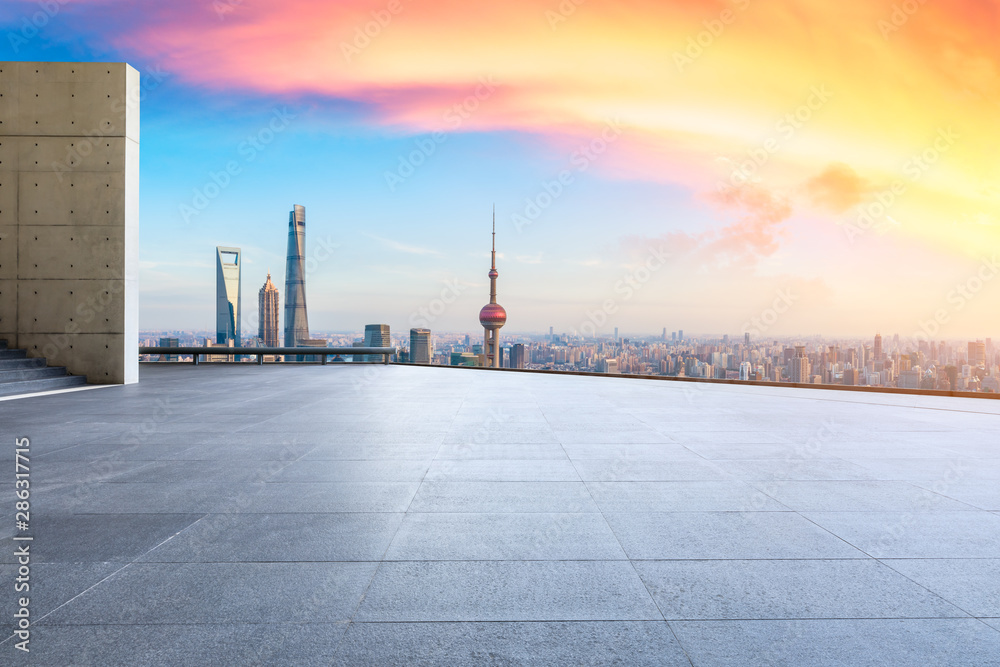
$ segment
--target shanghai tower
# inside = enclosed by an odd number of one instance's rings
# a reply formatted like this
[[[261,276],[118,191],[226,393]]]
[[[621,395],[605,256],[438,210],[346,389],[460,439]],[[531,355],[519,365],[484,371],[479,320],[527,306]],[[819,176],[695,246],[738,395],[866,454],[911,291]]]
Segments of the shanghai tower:
[[[288,246],[285,280],[284,329],[284,346],[293,347],[310,338],[307,315],[305,288],[305,206],[295,205],[289,216]]]

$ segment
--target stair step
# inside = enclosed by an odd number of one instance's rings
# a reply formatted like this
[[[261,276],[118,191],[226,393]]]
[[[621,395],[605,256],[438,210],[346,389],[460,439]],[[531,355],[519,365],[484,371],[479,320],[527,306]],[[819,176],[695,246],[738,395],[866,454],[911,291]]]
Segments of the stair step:
[[[8,396],[55,390],[86,385],[86,378],[82,376],[64,376],[58,377],[19,381],[0,384],[0,396]]]
[[[46,366],[46,360],[43,358],[24,358],[6,359],[0,358],[0,371],[25,369],[34,368],[41,368]]]
[[[0,359],[13,359],[26,358],[26,351],[18,349],[5,349],[0,351]]]
[[[63,367],[50,367],[42,366],[40,367],[33,367],[10,369],[6,369],[0,368],[0,384],[8,382],[39,379],[54,377],[66,377],[66,369]]]

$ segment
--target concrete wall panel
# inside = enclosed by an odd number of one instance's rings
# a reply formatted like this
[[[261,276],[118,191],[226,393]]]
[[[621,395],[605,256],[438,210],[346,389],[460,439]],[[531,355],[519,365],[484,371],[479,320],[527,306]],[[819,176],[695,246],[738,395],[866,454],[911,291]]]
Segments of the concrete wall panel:
[[[18,176],[17,172],[0,170],[0,226],[7,225],[18,225],[17,212],[17,202]],[[7,144],[10,140],[4,137],[0,137],[0,142]]]
[[[11,168],[23,172],[53,172],[62,176],[60,182],[69,180],[75,173],[86,172],[120,172],[124,170],[124,137],[100,137],[96,136],[82,139],[78,137],[22,137],[7,141],[11,148],[9,156]],[[0,145],[0,168],[6,169],[4,148]]]
[[[21,172],[19,179],[18,198],[19,225],[97,225],[102,226],[115,225],[124,227],[125,221],[124,201],[125,181],[125,171],[113,172],[71,172],[67,173]]]
[[[117,384],[124,383],[125,372],[124,368],[126,360],[114,351],[124,349],[124,337],[120,334],[84,334],[40,334],[22,333],[19,337],[19,347],[28,350],[29,356],[44,356],[51,365],[64,366],[71,370],[80,366],[95,369],[87,375],[88,382],[106,384],[113,383]]]
[[[16,346],[17,340],[17,303],[16,299],[17,285],[16,280],[0,279],[0,339],[7,340],[12,346]]]
[[[121,281],[95,280],[34,280],[20,282],[18,286],[18,330],[23,334],[123,333],[124,311],[124,299]]]
[[[33,225],[21,227],[17,253],[18,261],[18,277],[27,280],[65,279],[93,280],[124,279],[124,229],[120,226],[53,226]]]
[[[9,226],[0,226],[0,280],[13,280],[17,278],[18,264],[18,226],[7,225]]]

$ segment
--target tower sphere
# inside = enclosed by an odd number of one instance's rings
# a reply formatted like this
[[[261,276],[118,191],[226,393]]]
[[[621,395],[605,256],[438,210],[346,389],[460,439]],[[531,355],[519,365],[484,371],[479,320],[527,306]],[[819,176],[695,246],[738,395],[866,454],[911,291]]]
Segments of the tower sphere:
[[[482,326],[487,329],[499,329],[506,323],[507,315],[505,309],[497,303],[491,303],[486,305],[481,309],[479,318]]]

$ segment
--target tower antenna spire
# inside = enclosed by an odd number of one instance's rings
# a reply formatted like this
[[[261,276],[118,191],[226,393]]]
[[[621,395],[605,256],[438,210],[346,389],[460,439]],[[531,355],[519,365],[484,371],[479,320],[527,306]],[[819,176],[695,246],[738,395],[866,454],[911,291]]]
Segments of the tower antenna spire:
[[[492,238],[491,259],[491,266],[495,271],[495,207],[494,203],[493,208]]]

